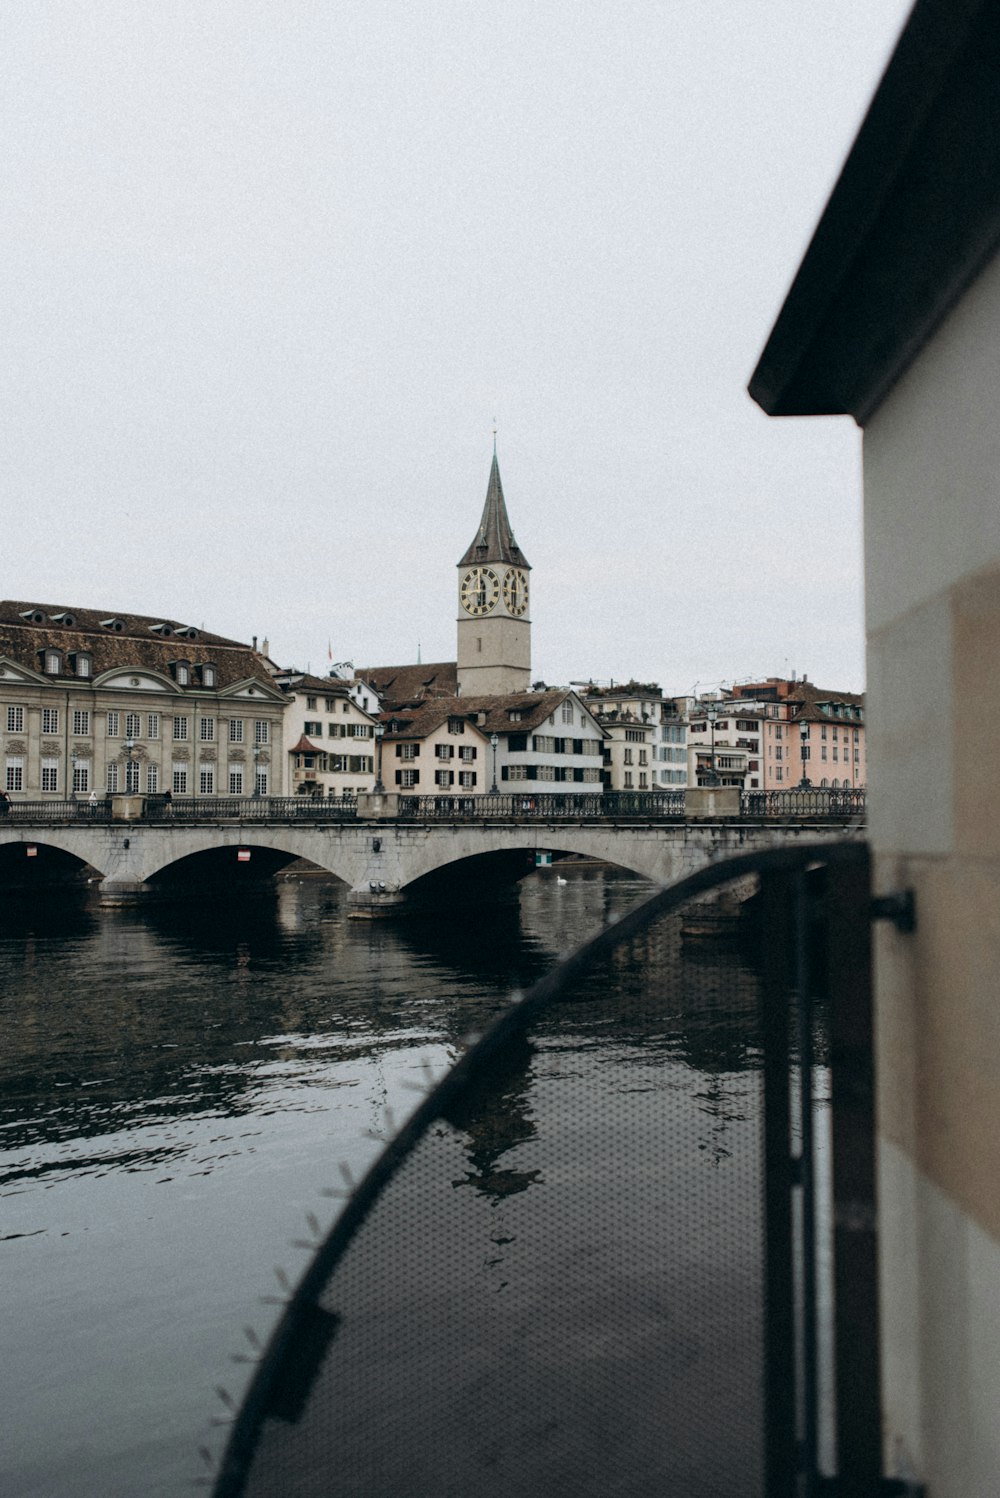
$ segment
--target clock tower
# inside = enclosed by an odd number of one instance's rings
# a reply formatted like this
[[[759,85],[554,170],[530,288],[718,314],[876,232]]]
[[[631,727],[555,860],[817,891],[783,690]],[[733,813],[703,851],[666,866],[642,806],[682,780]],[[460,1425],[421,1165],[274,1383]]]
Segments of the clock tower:
[[[529,565],[515,541],[506,510],[494,444],[494,451],[485,504],[476,536],[458,564],[457,670],[460,696],[499,695],[530,690]]]

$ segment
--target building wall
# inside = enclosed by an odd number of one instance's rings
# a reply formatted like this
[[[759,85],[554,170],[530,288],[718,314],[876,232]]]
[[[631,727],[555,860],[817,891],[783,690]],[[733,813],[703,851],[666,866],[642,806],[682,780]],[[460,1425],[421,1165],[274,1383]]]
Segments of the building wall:
[[[531,685],[530,638],[530,622],[528,618],[515,619],[506,614],[501,601],[492,613],[479,618],[459,617],[457,625],[457,657],[459,692],[462,696],[499,695],[529,690]]]
[[[916,893],[917,929],[908,936],[881,922],[875,935],[885,1421],[888,1470],[919,1473],[933,1498],[995,1494],[1000,1478],[1000,1177],[996,1162],[1000,1123],[1000,813],[995,748],[1000,730],[1000,429],[996,408],[1000,379],[1000,261],[980,276],[867,425],[864,440],[870,766],[870,830],[878,888],[885,891],[911,886]]]
[[[284,754],[289,794],[319,794],[326,798],[354,797],[373,788],[375,780],[375,757],[374,718],[358,706],[353,693],[349,697],[342,684],[298,687],[290,691],[284,721]],[[303,735],[320,751],[314,755],[293,752]]]
[[[48,683],[19,680],[11,674],[0,680],[0,782],[14,799],[65,799],[73,790],[76,768],[76,795],[126,791],[126,736],[135,738],[132,759],[138,766],[138,790],[143,793],[227,795],[232,792],[248,795],[254,791],[255,764],[267,778],[268,793],[283,794],[281,743],[283,703],[273,701],[266,686],[253,687],[255,697],[228,697],[198,689],[175,693],[168,685],[130,686],[130,681],[144,682],[148,674],[137,668],[109,684],[81,682],[67,677]],[[43,733],[44,713],[57,714],[56,729]]]

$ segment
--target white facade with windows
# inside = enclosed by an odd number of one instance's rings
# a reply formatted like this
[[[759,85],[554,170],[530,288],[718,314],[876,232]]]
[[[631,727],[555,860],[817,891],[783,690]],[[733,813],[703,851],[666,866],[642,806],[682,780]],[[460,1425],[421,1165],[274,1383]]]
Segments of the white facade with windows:
[[[286,764],[289,793],[349,800],[374,788],[377,748],[375,729],[377,718],[377,694],[364,683],[291,671],[278,673],[274,680],[284,693],[286,708],[283,720],[282,756]],[[360,701],[369,702],[371,711],[361,707]],[[255,728],[255,750],[261,748]]]

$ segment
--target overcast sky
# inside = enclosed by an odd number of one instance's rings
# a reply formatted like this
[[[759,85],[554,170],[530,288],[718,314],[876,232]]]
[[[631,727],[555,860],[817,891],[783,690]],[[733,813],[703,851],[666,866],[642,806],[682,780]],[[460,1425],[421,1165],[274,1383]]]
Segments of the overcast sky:
[[[485,494],[496,418],[500,467],[512,525],[533,570],[533,674],[554,684],[580,678],[657,680],[670,691],[795,670],[826,686],[863,686],[859,434],[850,419],[770,421],[744,389],[903,22],[910,0],[593,0],[425,0],[127,0],[7,0],[0,13],[3,330],[3,596],[167,616],[240,639],[266,635],[278,662],[325,671],[328,657],[374,663],[455,658],[456,563],[474,535]]]

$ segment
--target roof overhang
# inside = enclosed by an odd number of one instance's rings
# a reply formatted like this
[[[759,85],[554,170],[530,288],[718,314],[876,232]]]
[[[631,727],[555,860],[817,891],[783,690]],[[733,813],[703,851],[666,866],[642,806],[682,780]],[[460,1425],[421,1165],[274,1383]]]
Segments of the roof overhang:
[[[1000,244],[1000,0],[917,0],[748,387],[752,398],[770,415],[850,414],[863,426]]]

